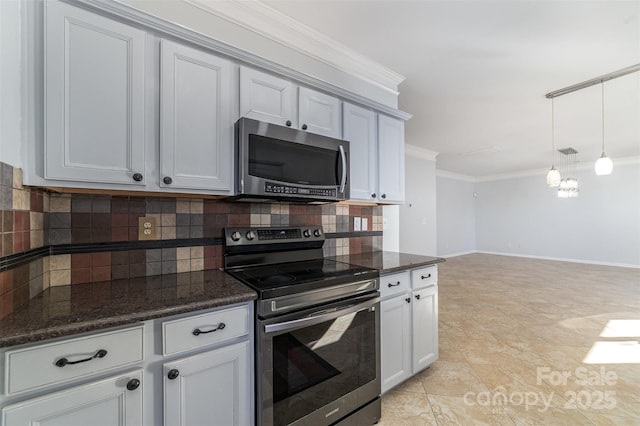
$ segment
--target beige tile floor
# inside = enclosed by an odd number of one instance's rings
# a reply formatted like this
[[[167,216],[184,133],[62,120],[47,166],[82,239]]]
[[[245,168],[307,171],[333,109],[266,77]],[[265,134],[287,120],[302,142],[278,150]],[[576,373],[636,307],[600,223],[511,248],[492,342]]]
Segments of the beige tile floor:
[[[428,368],[383,396],[381,425],[640,425],[640,269],[633,269],[481,254],[471,254],[450,259],[439,267],[439,359]]]

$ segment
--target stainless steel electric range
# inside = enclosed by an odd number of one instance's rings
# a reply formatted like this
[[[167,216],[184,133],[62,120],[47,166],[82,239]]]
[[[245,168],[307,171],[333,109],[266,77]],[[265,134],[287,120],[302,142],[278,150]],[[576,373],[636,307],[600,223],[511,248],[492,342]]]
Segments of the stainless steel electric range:
[[[225,228],[225,270],[257,292],[255,373],[256,381],[256,421],[259,426],[286,425],[372,425],[380,419],[380,347],[379,274],[377,270],[324,259],[321,248],[326,238],[320,227],[273,227],[269,228]]]

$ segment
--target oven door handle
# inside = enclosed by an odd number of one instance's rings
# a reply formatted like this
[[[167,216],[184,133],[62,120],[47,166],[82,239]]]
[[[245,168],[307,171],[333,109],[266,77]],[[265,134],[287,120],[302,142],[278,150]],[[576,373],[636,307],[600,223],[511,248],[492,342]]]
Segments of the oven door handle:
[[[341,316],[361,311],[370,308],[380,301],[380,297],[375,297],[364,302],[347,306],[342,308],[337,308],[329,312],[325,311],[315,314],[309,317],[294,320],[285,322],[266,325],[264,327],[264,332],[268,334],[276,332],[286,331],[298,328],[315,325],[330,320],[335,319]]]
[[[340,156],[342,164],[342,174],[340,187],[339,191],[340,193],[344,193],[346,182],[347,176],[347,172],[346,155],[344,149],[344,148],[341,144],[339,147]]]

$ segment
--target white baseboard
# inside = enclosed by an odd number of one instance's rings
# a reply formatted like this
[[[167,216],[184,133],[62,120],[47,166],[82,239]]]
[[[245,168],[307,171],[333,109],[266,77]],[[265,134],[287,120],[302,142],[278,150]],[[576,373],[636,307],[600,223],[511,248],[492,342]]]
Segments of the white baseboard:
[[[438,257],[447,258],[451,258],[466,255],[475,253],[479,253],[478,252],[474,250],[472,251],[460,252],[448,254],[441,254],[443,255],[438,254]]]
[[[564,258],[541,256],[523,254],[511,253],[507,253],[487,251],[478,250],[470,253],[478,253],[505,256],[518,257],[538,259],[546,260],[567,262],[589,264],[619,267],[640,269],[640,265],[636,264],[615,263],[611,262],[605,262],[589,260]]]

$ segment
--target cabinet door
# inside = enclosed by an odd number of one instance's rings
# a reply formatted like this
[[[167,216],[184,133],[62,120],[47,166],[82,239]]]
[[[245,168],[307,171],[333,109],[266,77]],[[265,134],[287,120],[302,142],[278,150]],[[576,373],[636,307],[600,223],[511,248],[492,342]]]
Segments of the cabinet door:
[[[45,178],[75,181],[144,185],[144,82],[145,32],[66,4],[57,2],[46,2],[45,55]]]
[[[389,203],[404,203],[405,179],[404,156],[404,121],[379,114],[378,121],[378,144],[379,166],[379,201]]]
[[[335,138],[341,138],[341,128],[340,103],[339,99],[304,87],[300,87],[298,107],[299,113],[299,127],[303,130]]]
[[[240,67],[240,116],[286,126],[297,128],[296,87],[292,82],[246,67]]]
[[[233,125],[230,114],[231,110],[232,64],[228,61],[210,54],[166,40],[161,40],[161,58],[160,153],[161,173],[160,186],[172,188],[214,190],[220,192],[228,192],[231,188],[231,172],[233,141]]]
[[[164,422],[165,426],[210,425],[230,426],[234,425],[241,426],[251,424],[251,400],[253,396],[250,391],[250,372],[249,355],[250,347],[247,341],[164,364]]]
[[[143,424],[142,409],[142,370],[126,374],[87,384],[8,406],[2,409],[2,420],[0,424],[7,425],[73,426],[83,426],[97,424],[119,426],[138,426]],[[134,386],[133,380],[138,380],[138,387]],[[131,390],[127,388],[128,384]]]
[[[438,358],[438,286],[432,286],[413,292],[413,309],[412,313],[413,333],[413,374],[427,367]]]
[[[348,103],[343,103],[343,138],[350,142],[350,194],[352,200],[367,201],[376,201],[377,197],[376,190],[378,168],[377,164],[376,125],[376,116],[374,112]]]
[[[381,302],[381,368],[382,382],[381,387],[383,393],[410,377],[412,373],[411,368],[411,298],[409,293]]]

